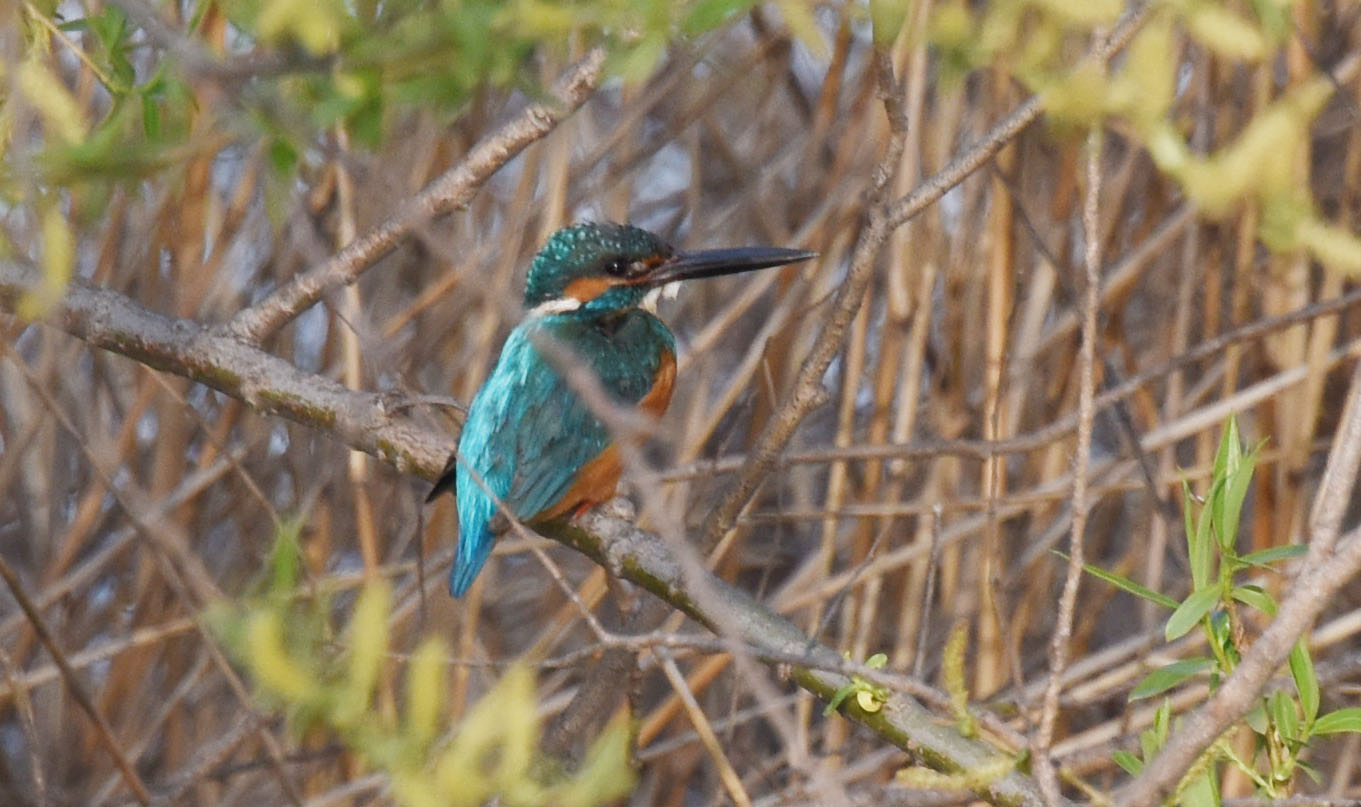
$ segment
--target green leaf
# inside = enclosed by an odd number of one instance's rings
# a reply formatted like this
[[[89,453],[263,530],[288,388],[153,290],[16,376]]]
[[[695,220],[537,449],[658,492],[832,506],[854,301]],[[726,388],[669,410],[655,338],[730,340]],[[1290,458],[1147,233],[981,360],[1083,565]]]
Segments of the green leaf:
[[[870,0],[869,7],[873,38],[876,45],[883,47],[891,46],[903,27],[912,3],[907,0]]]
[[[1259,450],[1255,449],[1239,458],[1238,463],[1227,478],[1221,501],[1221,526],[1220,545],[1226,550],[1231,550],[1236,544],[1244,500],[1250,487]]]
[[[1273,721],[1280,736],[1288,742],[1293,742],[1299,739],[1299,718],[1294,701],[1288,696],[1284,690],[1277,690],[1268,698]]]
[[[1194,779],[1182,789],[1179,804],[1183,807],[1220,807],[1221,802],[1218,787],[1218,777],[1216,771],[1212,768]]]
[[[1145,760],[1154,758],[1166,742],[1170,724],[1170,700],[1165,697],[1155,712],[1151,726],[1140,734],[1140,749]]]
[[[1135,755],[1127,751],[1121,750],[1117,750],[1112,755],[1113,761],[1129,774],[1132,776],[1138,775],[1144,767],[1144,763]]]
[[[1175,609],[1180,604],[1176,600],[1146,587],[1123,576],[1103,569],[1091,564],[1084,564],[1084,570],[1088,573],[1131,594],[1171,609]],[[1054,554],[1067,560],[1068,556],[1060,551]]]
[[[828,716],[835,714],[840,705],[847,699],[858,691],[859,685],[853,680],[837,690],[824,708],[823,715]]]
[[[301,560],[300,536],[305,520],[300,514],[282,520],[277,528],[269,562],[270,573],[270,591],[271,595],[284,600],[290,598],[300,576]]]
[[[299,154],[292,144],[281,138],[272,140],[268,149],[268,157],[271,164],[279,176],[286,176],[291,173],[299,158]]]
[[[1361,733],[1361,707],[1348,707],[1322,715],[1314,722],[1312,735],[1323,735],[1341,733]]]
[[[1238,521],[1238,513],[1233,509],[1230,490],[1241,483],[1242,453],[1236,416],[1230,415],[1226,423],[1214,464],[1212,493],[1209,501],[1215,533],[1221,548],[1231,550],[1235,544]],[[1247,488],[1243,485],[1244,495]]]
[[[1323,783],[1321,777],[1317,770],[1307,763],[1299,759],[1295,759],[1294,764],[1296,768],[1305,772],[1316,786]]]
[[[161,138],[163,131],[159,105],[154,98],[146,94],[142,94],[141,99],[143,126],[144,133],[149,140],[157,140]]]
[[[1266,716],[1265,706],[1260,700],[1256,706],[1245,715],[1243,719],[1253,731],[1259,735],[1265,735],[1268,729],[1268,724]]]
[[[699,0],[691,6],[687,15],[681,24],[681,30],[689,37],[718,28],[740,13],[745,12],[751,3],[740,0]]]
[[[1305,639],[1301,638],[1296,643],[1289,657],[1289,665],[1304,714],[1305,726],[1313,725],[1317,716],[1320,700],[1319,684],[1313,663]]]
[[[1272,569],[1271,564],[1282,560],[1298,558],[1307,554],[1308,546],[1301,544],[1289,544],[1252,552],[1239,558],[1243,563],[1265,569]]]
[[[1249,584],[1235,587],[1231,592],[1231,598],[1274,617],[1277,612],[1277,605],[1273,597],[1259,586]]]
[[[1198,657],[1175,662],[1149,674],[1136,686],[1129,696],[1129,700],[1139,700],[1163,693],[1208,670],[1214,666],[1214,661],[1208,658]]]
[[[1288,34],[1293,24],[1289,4],[1275,0],[1250,0],[1249,4],[1261,25],[1261,30],[1273,39],[1278,42]]]
[[[1194,592],[1181,603],[1169,618],[1165,628],[1165,639],[1172,641],[1184,635],[1196,626],[1220,599],[1220,591],[1217,585],[1209,585]]]
[[[1222,479],[1216,478],[1211,487],[1210,494],[1195,520],[1196,524],[1194,531],[1188,529],[1187,535],[1188,553],[1192,574],[1193,588],[1199,590],[1209,584],[1212,579],[1213,561],[1211,531],[1213,504],[1219,498]],[[1188,525],[1191,519],[1189,508],[1194,508],[1195,500],[1186,487],[1184,507],[1188,508],[1187,519]]]
[[[1183,478],[1182,482],[1184,530],[1187,537],[1189,548],[1189,543],[1196,530],[1195,517],[1197,502],[1195,495],[1191,488],[1189,481]]]

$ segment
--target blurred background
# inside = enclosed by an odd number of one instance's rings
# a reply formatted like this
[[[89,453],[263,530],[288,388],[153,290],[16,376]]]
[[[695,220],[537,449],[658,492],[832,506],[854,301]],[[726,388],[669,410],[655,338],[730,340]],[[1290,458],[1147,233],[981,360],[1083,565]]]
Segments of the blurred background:
[[[395,659],[433,632],[450,643],[449,715],[456,720],[516,657],[541,662],[591,647],[593,635],[524,541],[508,537],[463,602],[443,591],[455,530],[452,500],[423,505],[429,483],[350,450],[332,435],[254,412],[240,401],[82,342],[7,308],[0,318],[0,550],[115,739],[144,781],[181,803],[377,804],[392,798],[332,737],[246,716],[257,700],[197,618],[208,601],[243,594],[263,572],[280,523],[298,520],[305,576],[344,615],[366,574],[392,581]],[[553,229],[581,220],[632,221],[684,248],[761,244],[819,250],[816,262],[692,285],[659,309],[678,337],[681,373],[672,404],[646,451],[657,476],[625,478],[649,526],[671,517],[697,535],[804,361],[862,234],[890,132],[871,66],[874,31],[862,5],[785,3],[737,7],[702,31],[600,31],[612,49],[605,80],[578,111],[496,173],[465,208],[425,224],[350,287],[331,293],[264,344],[308,373],[423,400],[411,417],[451,436],[517,317],[526,264]],[[1037,123],[891,237],[824,385],[829,400],[804,421],[713,567],[851,658],[887,653],[889,668],[938,683],[941,649],[956,624],[971,630],[966,673],[972,697],[1021,729],[1041,690],[1071,522],[1086,130],[1053,117]],[[165,314],[216,325],[365,232],[543,92],[593,41],[584,33],[545,49],[507,40],[506,53],[476,54],[458,32],[370,72],[328,64],[326,19],[272,24],[254,6],[87,2],[16,4],[0,38],[8,145],[0,220],[7,251],[47,267],[67,248],[70,274]],[[1303,250],[1269,251],[1260,239],[1264,205],[1250,200],[1203,217],[1184,182],[1159,170],[1137,125],[1110,119],[1100,157],[1101,298],[1087,560],[1180,599],[1190,587],[1181,515],[1182,480],[1203,494],[1226,415],[1236,411],[1245,442],[1263,445],[1239,545],[1244,552],[1299,542],[1361,343],[1353,284]],[[677,649],[678,664],[754,804],[809,799],[806,778],[788,760],[809,757],[854,798],[876,799],[908,757],[772,676],[779,698],[759,697],[726,656]],[[134,795],[10,589],[0,595],[0,801],[11,804],[129,804]],[[1081,588],[1055,759],[1102,790],[1118,781],[1111,751],[1133,747],[1153,708],[1127,696],[1148,670],[1197,649],[1162,641],[1166,612],[1088,577]],[[1288,93],[1361,48],[1355,4],[1299,2],[1272,57],[1238,62],[1180,32],[1169,55],[1177,76],[1167,115],[1198,154],[1229,143]],[[900,198],[981,137],[1035,91],[1007,69],[965,61],[941,14],[984,10],[927,2],[903,4],[902,32],[885,49],[900,75],[909,131],[888,192]],[[640,804],[701,805],[733,798],[675,691],[644,653],[634,674]],[[1330,94],[1285,168],[1320,220],[1355,233],[1361,208],[1361,131],[1354,76]],[[1355,704],[1361,677],[1361,589],[1351,586],[1327,610],[1312,637],[1325,705]],[[1354,736],[1316,744],[1305,792],[1340,798],[1361,794],[1361,742]],[[541,541],[567,581],[616,625],[604,572],[573,552]],[[542,714],[561,710],[590,668],[575,663],[538,670]],[[450,68],[493,78],[420,92],[446,48],[469,59]],[[633,629],[701,630],[649,603]],[[1074,63],[1087,44],[1062,27],[1054,58]],[[1201,679],[1172,693],[1178,710],[1205,697]],[[1247,777],[1227,774],[1224,795],[1250,795]],[[186,42],[222,59],[196,71]],[[795,716],[792,735],[766,719],[773,708]],[[141,117],[104,130],[125,103]],[[1257,583],[1279,592],[1283,578],[1262,572]],[[1030,16],[1017,31],[1046,35]]]

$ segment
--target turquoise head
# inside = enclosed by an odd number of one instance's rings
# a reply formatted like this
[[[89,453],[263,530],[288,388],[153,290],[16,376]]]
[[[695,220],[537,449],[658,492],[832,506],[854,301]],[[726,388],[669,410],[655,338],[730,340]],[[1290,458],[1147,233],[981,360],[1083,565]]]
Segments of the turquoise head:
[[[610,223],[583,223],[556,231],[533,260],[528,273],[524,303],[531,312],[548,313],[580,312],[589,315],[621,311],[638,306],[650,290],[674,281],[736,273],[792,263],[813,257],[816,253],[798,250],[758,247],[679,252],[655,234],[633,226]]]

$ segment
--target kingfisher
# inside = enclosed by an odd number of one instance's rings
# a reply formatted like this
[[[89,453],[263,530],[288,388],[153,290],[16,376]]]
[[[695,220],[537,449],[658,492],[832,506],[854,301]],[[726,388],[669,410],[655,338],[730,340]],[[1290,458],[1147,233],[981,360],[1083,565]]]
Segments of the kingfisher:
[[[621,456],[609,430],[565,378],[565,360],[589,370],[610,402],[659,417],[669,404],[676,376],[675,337],[660,319],[640,307],[648,293],[673,282],[745,272],[809,260],[818,253],[784,248],[750,247],[680,252],[653,233],[637,227],[611,223],[583,223],[556,231],[530,264],[524,297],[525,318],[507,337],[495,367],[472,400],[458,443],[426,501],[452,490],[457,504],[459,534],[450,580],[451,595],[461,598],[488,559],[496,538],[511,527],[501,508],[529,525],[576,514],[613,497],[621,474]]]

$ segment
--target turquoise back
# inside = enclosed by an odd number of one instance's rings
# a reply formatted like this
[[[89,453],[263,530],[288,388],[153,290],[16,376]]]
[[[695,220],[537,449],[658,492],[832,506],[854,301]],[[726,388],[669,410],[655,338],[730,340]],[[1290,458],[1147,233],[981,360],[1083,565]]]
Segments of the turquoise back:
[[[606,392],[620,405],[635,405],[651,390],[665,354],[675,355],[674,337],[658,318],[638,308],[604,315],[584,311],[533,317],[512,330],[493,371],[472,402],[459,442],[459,462],[456,472],[456,495],[459,514],[459,539],[449,585],[454,596],[462,596],[484,564],[496,538],[491,529],[497,498],[521,521],[529,522],[558,503],[571,487],[581,468],[612,443],[610,432],[588,408],[537,345],[549,339],[590,368]]]

